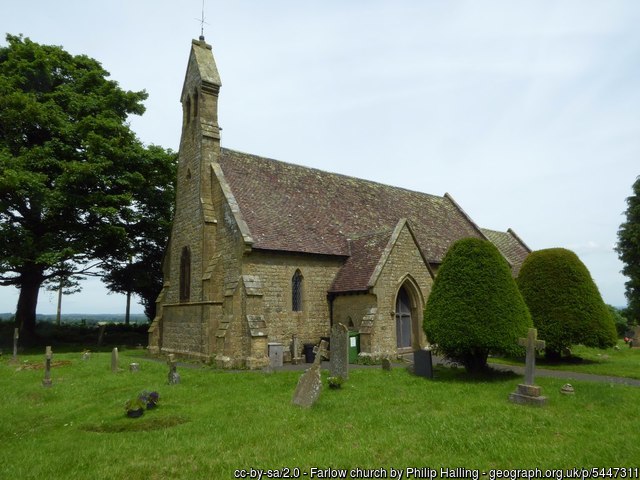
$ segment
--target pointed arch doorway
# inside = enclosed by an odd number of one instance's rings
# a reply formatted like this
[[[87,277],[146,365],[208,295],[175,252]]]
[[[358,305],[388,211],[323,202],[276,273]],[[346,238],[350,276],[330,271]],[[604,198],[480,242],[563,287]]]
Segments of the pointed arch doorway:
[[[406,280],[399,289],[396,298],[395,312],[396,328],[396,346],[399,352],[408,352],[413,350],[420,349],[423,342],[423,336],[420,332],[421,323],[420,316],[422,302],[419,292],[410,279]]]
[[[412,325],[411,302],[409,295],[404,285],[399,291],[396,300],[396,307],[395,311],[396,321],[396,332],[397,346],[398,350],[411,348],[412,344]]]

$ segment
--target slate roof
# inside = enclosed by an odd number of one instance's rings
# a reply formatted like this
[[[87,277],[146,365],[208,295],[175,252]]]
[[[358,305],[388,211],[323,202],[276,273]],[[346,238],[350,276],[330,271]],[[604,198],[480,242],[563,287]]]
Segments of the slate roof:
[[[509,229],[505,232],[497,231],[484,228],[481,229],[484,234],[500,251],[503,255],[509,259],[512,264],[512,271],[514,276],[518,275],[521,266],[531,250],[515,233],[512,229]]]
[[[406,218],[410,224],[423,255],[431,263],[440,263],[449,246],[456,240],[466,237],[484,238],[480,230],[448,195],[436,196],[256,156],[222,148],[219,162],[226,181],[238,205],[241,214],[248,227],[253,243],[252,248],[257,249],[357,257],[365,262],[378,252],[386,234],[390,235],[400,218]],[[346,261],[355,264],[356,257]],[[358,269],[354,267],[352,271],[355,276]]]
[[[351,255],[347,260],[336,276],[329,290],[330,293],[343,292],[366,291],[369,285],[369,281],[375,269],[379,262],[385,248],[389,243],[393,232],[388,230],[383,232],[370,234],[349,241],[350,245]]]

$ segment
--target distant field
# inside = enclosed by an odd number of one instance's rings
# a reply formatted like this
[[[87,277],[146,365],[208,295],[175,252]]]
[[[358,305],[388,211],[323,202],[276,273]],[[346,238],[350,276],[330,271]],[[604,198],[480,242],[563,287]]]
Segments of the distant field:
[[[63,314],[61,317],[61,323],[68,323],[66,324],[78,323],[95,324],[99,322],[122,323],[125,321],[125,314]],[[55,322],[56,318],[56,314],[39,314],[36,316],[38,322]],[[133,323],[144,323],[148,322],[147,317],[143,314],[130,314],[130,321]],[[7,321],[13,318],[14,313],[0,313],[0,321]]]

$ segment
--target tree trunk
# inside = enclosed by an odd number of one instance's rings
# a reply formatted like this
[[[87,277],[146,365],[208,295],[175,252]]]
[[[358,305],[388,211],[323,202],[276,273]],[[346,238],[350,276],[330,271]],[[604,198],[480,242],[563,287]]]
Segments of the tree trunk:
[[[23,337],[28,338],[34,338],[36,331],[36,312],[39,290],[43,282],[43,270],[36,268],[22,271],[20,282],[20,292],[17,305],[15,320],[15,324],[20,330]]]
[[[131,291],[127,291],[126,304],[125,324],[125,325],[129,325],[130,323],[130,313],[131,295]]]
[[[59,327],[61,323],[61,308],[63,293],[63,287],[64,281],[62,277],[61,277],[59,285],[58,294],[57,310],[56,317],[56,325]]]

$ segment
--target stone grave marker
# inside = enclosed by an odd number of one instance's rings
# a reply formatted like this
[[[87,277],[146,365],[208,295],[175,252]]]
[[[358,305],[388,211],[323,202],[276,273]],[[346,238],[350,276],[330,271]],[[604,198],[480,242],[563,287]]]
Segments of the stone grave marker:
[[[135,362],[129,364],[129,368],[130,372],[138,372],[140,371],[140,367],[139,363]]]
[[[113,373],[117,373],[118,371],[119,359],[118,348],[114,347],[112,351],[111,362],[111,369]]]
[[[177,363],[174,354],[169,354],[168,357],[167,363],[169,367],[168,378],[168,383],[171,385],[180,384],[180,376],[177,370]]]
[[[91,352],[89,351],[84,351],[82,355],[82,359],[83,361],[87,361],[90,360],[91,356]]]
[[[414,374],[426,378],[433,379],[433,364],[432,351],[429,349],[421,349],[414,351]]]
[[[348,380],[349,356],[349,336],[347,327],[340,322],[331,329],[330,346],[330,376],[335,377],[340,377],[344,380]]]
[[[302,363],[302,357],[300,356],[301,350],[300,343],[298,335],[294,334],[293,333],[291,347],[292,351],[291,353],[292,357],[291,360],[292,364],[296,365]]]
[[[52,383],[51,376],[52,347],[47,345],[45,355],[45,366],[44,377],[41,384],[45,387],[51,387]]]
[[[541,395],[541,387],[535,385],[535,362],[536,350],[540,350],[545,348],[545,342],[537,339],[537,330],[534,328],[529,328],[527,338],[522,338],[518,340],[519,345],[526,347],[525,378],[525,383],[518,385],[516,392],[510,394],[509,398],[513,403],[536,405],[541,406],[547,403],[547,397]]]
[[[315,359],[312,365],[300,378],[293,396],[292,403],[303,407],[311,407],[317,400],[320,394],[322,387],[321,375],[320,371],[321,365],[321,358],[326,352],[326,341],[322,340],[319,346],[314,351],[315,355]]]
[[[392,370],[391,361],[388,359],[390,358],[384,357],[381,362],[382,370],[386,371],[390,371]]]

